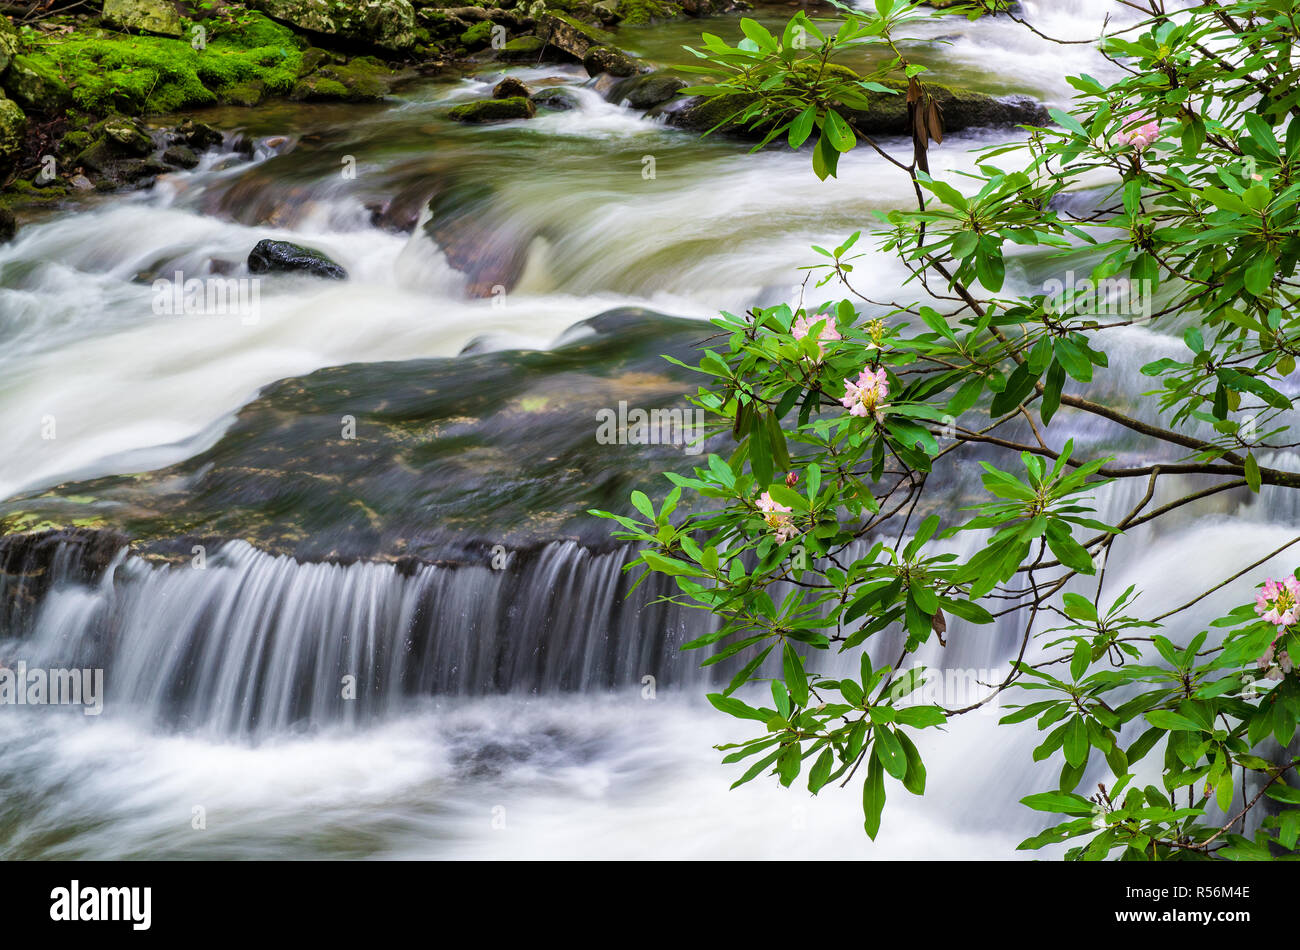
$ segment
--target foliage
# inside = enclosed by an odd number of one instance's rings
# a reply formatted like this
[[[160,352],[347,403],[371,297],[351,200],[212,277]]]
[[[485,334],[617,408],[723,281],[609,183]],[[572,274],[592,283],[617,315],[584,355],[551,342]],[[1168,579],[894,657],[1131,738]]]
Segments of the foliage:
[[[718,332],[695,368],[707,378],[694,399],[736,443],[728,458],[715,454],[657,504],[639,493],[619,535],[643,545],[635,566],[673,578],[676,601],[717,615],[718,629],[688,645],[739,669],[711,703],[761,731],[726,750],[725,763],[745,763],[738,785],[770,772],[788,787],[803,773],[810,791],[861,778],[866,834],[876,837],[892,782],[920,796],[927,776],[913,736],[1008,697],[1020,700],[1003,724],[1033,723],[1044,735],[1033,760],[1060,759],[1059,779],[1023,803],[1060,821],[1020,847],[1071,842],[1067,857],[1089,859],[1265,858],[1296,853],[1300,799],[1289,751],[1300,709],[1294,580],[1258,587],[1263,566],[1300,539],[1241,564],[1210,590],[1181,590],[1178,577],[1160,581],[1179,607],[1156,614],[1147,591],[1105,589],[1105,556],[1135,530],[1225,491],[1252,491],[1274,501],[1300,477],[1284,467],[1300,321],[1296,321],[1300,83],[1290,57],[1299,28],[1289,0],[1197,0],[1181,10],[1150,0],[1115,5],[1143,11],[1097,42],[1118,79],[1073,76],[1074,105],[1011,145],[982,150],[973,173],[931,177],[929,151],[949,146],[924,67],[907,60],[907,28],[934,13],[906,0],[875,0],[874,11],[843,10],[835,24],[795,14],[779,37],[750,19],[737,46],[705,33],[695,69],[712,81],[692,91],[744,103],[730,115],[797,149],[809,142],[815,174],[835,177],[843,155],[865,145],[910,184],[917,206],[881,214],[874,242],[906,266],[919,299],[906,304],[867,300],[854,286],[866,240],[854,233],[809,272],[847,297],[818,307],[798,301],[715,319]],[[986,636],[993,622],[1016,625],[1020,654],[1008,676],[971,704],[913,701],[927,673],[907,663],[925,644]],[[1089,400],[1139,325],[1164,336],[1171,354],[1142,367],[1155,389],[1127,406]],[[850,113],[901,78],[913,136],[901,155],[860,132]],[[1036,268],[1090,273],[1090,282],[1055,295],[1012,278]],[[1144,496],[1110,525],[1094,511],[1099,494],[1132,479]],[[1096,290],[1123,277],[1144,291],[1144,306],[1102,313]],[[883,54],[881,69],[863,79],[833,67],[837,54],[864,44]],[[1123,463],[1064,438],[1084,420],[1126,451]],[[977,460],[983,473],[969,509],[955,511],[941,496]],[[1223,587],[1244,604],[1201,627],[1194,608]],[[903,647],[896,663],[879,666],[868,648],[894,634]],[[978,0],[957,12],[1001,14],[1027,27],[1003,0]],[[1111,773],[1088,798],[1076,789],[1103,769]]]

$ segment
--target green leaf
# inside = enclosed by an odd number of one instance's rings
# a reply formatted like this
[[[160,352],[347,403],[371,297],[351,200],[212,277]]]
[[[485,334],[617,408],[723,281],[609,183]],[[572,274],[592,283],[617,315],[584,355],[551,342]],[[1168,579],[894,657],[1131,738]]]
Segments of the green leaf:
[[[1071,662],[1071,676],[1076,683],[1083,677],[1092,661],[1092,652],[1090,644],[1083,640],[1079,640],[1074,650]]]
[[[869,837],[874,840],[879,832],[881,817],[886,797],[883,769],[879,760],[875,755],[871,754],[863,790],[864,829]]]
[[[1066,761],[1072,766],[1078,767],[1084,763],[1088,756],[1089,745],[1086,724],[1082,716],[1075,716],[1070,719],[1066,726],[1064,737],[1063,748]]]
[[[1021,799],[1021,803],[1032,809],[1052,813],[1082,815],[1092,815],[1096,809],[1094,803],[1076,794],[1064,792],[1055,791],[1035,794]]]
[[[807,140],[813,129],[817,111],[815,106],[807,106],[791,124],[788,133],[788,143],[791,148],[798,148]]]
[[[656,519],[653,506],[644,492],[640,491],[632,491],[630,497],[631,501],[638,511],[652,522]]]
[[[907,760],[902,746],[898,739],[889,728],[882,726],[877,726],[874,750],[880,757],[886,771],[895,778],[900,780],[905,776],[907,767]]]
[[[832,146],[839,152],[848,152],[856,146],[856,137],[854,132],[843,118],[836,111],[828,109],[825,115],[823,127],[823,135],[829,137]]]
[[[1152,725],[1165,730],[1177,731],[1202,732],[1204,727],[1182,714],[1169,710],[1157,709],[1145,713],[1145,717]]]
[[[786,643],[784,647],[783,666],[786,683],[795,704],[802,707],[807,705],[809,695],[806,674],[801,659],[790,644]]]
[[[825,785],[831,774],[834,758],[831,748],[827,747],[822,750],[809,773],[808,785],[809,791],[815,794]]]
[[[896,735],[903,748],[907,762],[907,772],[902,784],[910,792],[916,795],[924,795],[927,774],[925,767],[918,750],[908,736],[900,730]]]
[[[823,133],[819,138],[813,154],[813,169],[818,178],[823,181],[830,177],[836,177],[840,152],[834,148],[829,135],[825,134],[823,126]]]

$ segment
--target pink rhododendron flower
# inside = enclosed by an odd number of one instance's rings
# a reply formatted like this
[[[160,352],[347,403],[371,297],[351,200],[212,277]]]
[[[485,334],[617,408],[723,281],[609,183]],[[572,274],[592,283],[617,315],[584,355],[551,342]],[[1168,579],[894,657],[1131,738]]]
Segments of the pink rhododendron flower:
[[[1130,145],[1140,152],[1146,149],[1159,138],[1159,125],[1157,121],[1149,117],[1136,117],[1125,121],[1124,125],[1119,134],[1119,140],[1122,145]],[[1141,122],[1142,124],[1133,127],[1133,122]]]
[[[1280,681],[1293,670],[1293,664],[1286,650],[1277,651],[1277,644],[1275,640],[1257,662],[1257,666],[1264,674],[1264,678],[1273,681]]]
[[[864,369],[856,382],[845,380],[846,392],[840,403],[854,416],[867,417],[875,413],[883,404],[888,395],[889,385],[885,369],[874,370]]]
[[[840,340],[841,336],[835,327],[833,320],[828,316],[810,316],[806,315],[796,318],[791,328],[791,332],[796,340],[801,340],[808,335],[819,322],[824,324],[817,338],[817,346],[819,358],[825,354],[823,343]]]
[[[1255,610],[1264,620],[1275,625],[1279,634],[1283,633],[1300,619],[1300,584],[1292,574],[1279,582],[1269,578],[1257,594]]]
[[[767,524],[774,531],[777,542],[782,544],[799,534],[790,517],[792,509],[781,504],[771,497],[770,492],[763,492],[757,503],[759,510],[764,513],[764,519]]]

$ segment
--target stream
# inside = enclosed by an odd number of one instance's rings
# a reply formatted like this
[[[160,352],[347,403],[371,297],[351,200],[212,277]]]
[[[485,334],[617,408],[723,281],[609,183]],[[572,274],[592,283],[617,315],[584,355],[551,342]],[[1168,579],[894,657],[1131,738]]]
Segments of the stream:
[[[529,548],[505,571],[466,557],[495,539],[482,525],[450,555],[397,564],[407,540],[349,541],[333,513],[301,537],[268,551],[237,536],[208,552],[204,571],[117,551],[89,582],[63,552],[50,566],[49,590],[20,617],[0,617],[0,664],[106,667],[105,711],[5,708],[0,716],[0,858],[789,858],[1008,858],[1044,821],[1016,800],[1053,785],[1059,762],[1031,763],[1034,733],[996,727],[996,709],[917,737],[930,775],[924,800],[892,787],[879,840],[865,838],[858,789],[786,790],[767,779],[728,791],[740,772],[711,747],[749,734],[703,700],[714,679],[675,649],[708,622],[627,594],[626,549],[558,536]],[[594,332],[588,320],[613,311],[697,320],[791,299],[817,244],[832,246],[912,196],[906,179],[865,148],[844,158],[838,179],[819,183],[805,154],[697,137],[603,98],[580,66],[509,67],[529,86],[565,86],[578,107],[520,122],[465,127],[445,119],[449,106],[487,95],[503,70],[411,82],[378,105],[265,104],[253,110],[213,109],[201,118],[254,140],[251,159],[225,145],[142,193],[96,196],[28,224],[0,253],[0,421],[12,448],[0,456],[0,495],[12,509],[50,489],[143,507],[242,465],[240,453],[294,433],[286,471],[320,417],[319,443],[338,440],[336,421],[356,399],[357,413],[381,414],[400,399],[382,378],[425,374],[452,405],[492,400],[511,377],[563,399],[590,381],[592,334],[618,345],[618,322]],[[1210,587],[1284,538],[1296,514],[1263,495],[1225,493],[1117,546],[1105,583],[1112,597],[1137,582],[1151,614],[1177,605],[1186,589]],[[1059,106],[1069,98],[1065,74],[1104,67],[1089,46],[1051,47],[1004,20],[927,24],[914,49],[942,80]],[[292,240],[325,252],[349,272],[346,282],[283,275],[262,281],[255,314],[158,314],[155,281],[177,274],[245,277],[248,251],[263,238]],[[1015,655],[1023,620],[974,630],[954,620],[947,652],[922,658],[935,666],[997,673]],[[512,458],[564,466],[569,446],[537,459],[539,430],[506,403],[475,445],[507,482]],[[731,18],[624,30],[619,41],[646,59],[679,63],[702,29],[739,36]],[[1138,326],[1092,394],[1129,398],[1150,386],[1134,369],[1180,342]],[[1025,15],[1050,34],[1095,38],[1108,0],[1025,0]],[[864,245],[856,289],[875,300],[913,293],[900,264]],[[952,135],[930,156],[934,175],[975,168],[973,150],[1018,134],[992,129]],[[297,486],[267,506],[280,521],[305,518],[319,501]],[[1083,444],[1124,452],[1123,439],[1085,419],[1066,420]],[[1098,500],[1102,520],[1130,510],[1145,485],[1117,485]],[[1010,263],[1008,290],[1039,285],[1052,265],[1031,258]],[[1198,624],[1236,602],[1222,591],[1184,616]],[[535,512],[528,510],[491,509],[503,539]],[[587,412],[565,416],[563,430],[585,440],[595,423]],[[664,388],[639,361],[619,385]],[[293,557],[308,544],[342,550],[334,563]],[[627,486],[603,468],[591,477],[615,495]],[[621,469],[642,468],[634,446],[621,446]],[[266,417],[297,426],[249,436]],[[340,675],[354,677],[361,695],[341,697]],[[775,25],[787,8],[762,7],[759,19]],[[555,351],[554,366],[517,355]],[[462,507],[488,504],[468,489]],[[303,409],[298,386],[318,399]]]

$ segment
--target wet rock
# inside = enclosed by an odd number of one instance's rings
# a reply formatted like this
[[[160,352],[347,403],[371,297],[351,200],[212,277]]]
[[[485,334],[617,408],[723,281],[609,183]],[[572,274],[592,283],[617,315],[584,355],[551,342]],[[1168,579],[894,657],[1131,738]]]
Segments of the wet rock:
[[[195,168],[199,163],[199,158],[193,150],[186,146],[177,145],[169,147],[162,154],[162,159],[165,163],[187,169]]]
[[[686,14],[697,17],[726,15],[753,9],[753,5],[745,0],[680,0],[680,5]]]
[[[700,96],[670,100],[662,110],[669,125],[694,132],[703,133],[715,129],[737,135],[758,138],[762,136],[738,123],[732,117],[756,100],[752,97],[744,94],[728,94],[723,96],[706,97]]]
[[[111,28],[129,32],[139,32],[180,38],[183,34],[181,19],[173,5],[165,0],[103,0],[102,18],[105,25]]]
[[[223,133],[212,126],[188,117],[176,127],[175,131],[189,147],[199,152],[221,145],[224,139]]]
[[[961,88],[926,83],[941,108],[945,132],[984,127],[1006,127],[1022,124],[1046,125],[1050,120],[1045,107],[1029,98],[1022,96],[996,97]],[[750,138],[760,138],[768,126],[760,122],[757,127],[744,127],[731,117],[753,103],[754,98],[743,94],[730,94],[711,98],[695,97],[667,104],[672,107],[664,109],[668,124],[693,131],[704,132],[722,123],[721,131]],[[909,134],[905,82],[890,80],[881,84],[896,89],[896,93],[865,91],[861,94],[872,103],[869,109],[842,110],[864,134],[877,136]]]
[[[626,101],[633,109],[649,109],[673,99],[679,91],[687,86],[687,82],[679,77],[666,72],[658,72],[647,75],[632,77],[612,88],[609,97],[611,101],[618,102]]]
[[[12,240],[15,236],[17,231],[17,221],[13,211],[6,207],[0,206],[0,243],[5,243]]]
[[[634,75],[644,68],[631,56],[619,49],[607,46],[594,46],[589,48],[583,58],[584,66],[590,76],[596,76],[605,73],[619,77],[626,77]]]
[[[557,13],[547,13],[539,20],[537,32],[547,43],[581,60],[591,47],[609,45],[613,39],[611,34],[566,15]]]
[[[264,239],[257,244],[250,253],[248,259],[249,270],[254,274],[289,272],[301,272],[328,279],[347,279],[347,273],[343,268],[322,252],[289,242]]]
[[[394,51],[405,51],[414,44],[416,26],[414,9],[408,0],[252,0],[251,5],[270,17],[305,31]]]
[[[1051,123],[1046,108],[1029,97],[1023,96],[996,97],[961,88],[927,83],[926,88],[930,90],[942,111],[943,123],[945,131],[960,131],[968,128],[1006,127],[1022,124],[1044,125]],[[896,95],[877,92],[864,93],[872,103],[870,110],[846,110],[862,131],[869,135],[905,134],[908,130],[907,122],[906,83],[899,81],[885,81],[885,85],[898,91]]]
[[[20,516],[6,518],[3,526],[9,533],[0,536],[0,627],[6,629],[8,635],[21,634],[36,615],[36,606],[57,578],[56,563],[66,565],[75,581],[89,583],[99,578],[128,540],[125,535],[89,526],[61,528]]]
[[[150,157],[142,159],[134,159],[121,163],[116,170],[117,177],[123,182],[137,185],[145,183],[161,175],[171,172],[173,168],[158,159]]]
[[[94,190],[94,185],[85,175],[79,174],[75,174],[69,180],[70,187],[75,191],[86,192]]]
[[[11,100],[0,97],[0,180],[14,168],[21,155],[26,127],[26,118],[20,107]]]
[[[539,91],[531,96],[532,102],[539,107],[559,111],[566,111],[579,108],[580,104],[577,96],[569,89],[558,87]]]
[[[505,77],[493,89],[492,95],[494,99],[503,99],[530,96],[530,90],[522,81],[515,77]]]
[[[153,149],[153,143],[149,135],[137,124],[130,120],[119,117],[107,120],[98,126],[105,137],[123,153],[138,156],[148,155]]]
[[[456,106],[449,111],[448,117],[455,121],[467,123],[480,123],[533,118],[536,113],[536,108],[530,99],[521,96],[502,99],[480,100]]]
[[[90,130],[91,143],[72,159],[72,164],[97,174],[106,188],[117,187],[124,183],[135,182],[171,169],[146,157],[154,152],[154,144],[151,138],[135,120],[115,115],[100,122]]]
[[[530,247],[539,235],[535,227],[523,216],[500,213],[492,182],[470,174],[452,174],[439,184],[439,188],[428,202],[429,217],[423,229],[445,255],[451,267],[465,275],[469,296],[490,297],[500,288],[512,289],[525,269]]]
[[[534,63],[548,59],[553,61],[558,58],[566,59],[570,58],[557,48],[549,46],[538,36],[527,35],[508,40],[501,49],[497,51],[496,58],[504,62],[523,62]]]
[[[241,538],[262,549],[306,558],[455,559],[462,552],[480,552],[500,543],[516,549],[567,537],[607,550],[612,544],[608,522],[585,514],[591,507],[630,513],[629,494],[657,486],[665,469],[686,473],[705,456],[686,454],[671,420],[652,438],[632,415],[603,441],[597,436],[601,410],[616,415],[621,399],[635,412],[673,411],[681,420],[695,375],[662,359],[662,353],[691,364],[699,360],[700,323],[628,308],[583,321],[573,342],[552,351],[501,351],[447,358],[335,366],[269,385],[243,409],[215,445],[188,461],[154,472],[67,484],[55,490],[0,503],[0,525],[23,519],[29,525],[93,514],[130,536],[136,549],[152,554],[174,550],[189,557],[196,538]],[[355,417],[357,440],[339,439],[337,420],[345,414]]]

